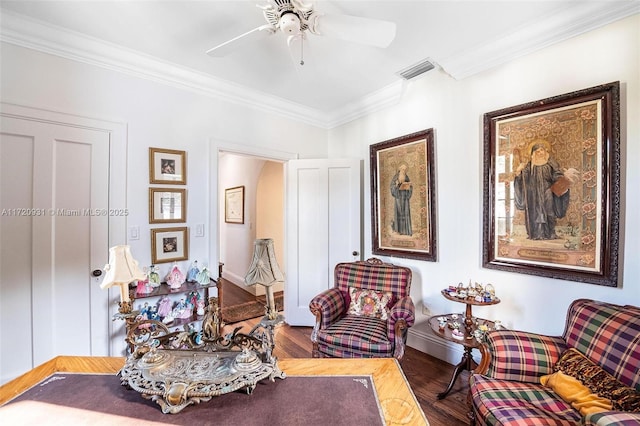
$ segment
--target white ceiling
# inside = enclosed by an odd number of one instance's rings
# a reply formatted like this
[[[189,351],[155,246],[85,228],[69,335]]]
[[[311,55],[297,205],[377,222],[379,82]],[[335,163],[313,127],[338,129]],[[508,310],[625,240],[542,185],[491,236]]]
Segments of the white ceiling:
[[[205,53],[208,49],[266,23],[258,5],[265,1],[54,1],[0,0],[2,16],[2,40],[61,55],[97,62],[114,67],[117,61],[125,69],[159,78],[162,73],[171,74],[170,80],[185,79],[193,89],[197,86],[252,100],[256,104],[292,111],[297,109],[302,115],[320,117],[316,122],[326,125],[338,123],[336,112],[345,117],[364,107],[394,96],[402,83],[396,72],[426,58],[457,79],[464,78],[522,55],[640,11],[638,0],[458,1],[362,1],[314,1],[315,10],[329,14],[344,14],[392,21],[397,24],[397,34],[390,46],[384,49],[366,46],[310,34],[304,48],[305,65],[301,66],[292,60],[283,34],[279,33],[246,46],[222,58],[213,58]]]

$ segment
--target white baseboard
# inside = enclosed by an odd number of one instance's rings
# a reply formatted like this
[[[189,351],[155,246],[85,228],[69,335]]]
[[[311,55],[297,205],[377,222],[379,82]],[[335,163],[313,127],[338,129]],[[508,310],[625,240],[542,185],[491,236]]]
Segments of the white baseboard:
[[[229,282],[235,285],[245,291],[249,292],[255,296],[260,295],[256,293],[257,286],[246,286],[241,283],[244,283],[244,277],[238,275],[231,272],[223,271],[223,278]]]
[[[266,294],[265,286],[260,285],[248,286],[244,284],[244,277],[239,276],[231,272],[226,272],[226,270],[223,274],[223,278],[235,285],[248,292],[255,296],[262,296]],[[272,288],[274,292],[284,291],[284,282],[280,282],[273,285]]]
[[[432,333],[414,329],[408,329],[407,345],[417,350],[432,356],[453,365],[457,365],[461,361],[464,351],[462,345],[447,341],[438,337]],[[473,355],[476,362],[480,362],[480,356],[479,351],[474,350]]]

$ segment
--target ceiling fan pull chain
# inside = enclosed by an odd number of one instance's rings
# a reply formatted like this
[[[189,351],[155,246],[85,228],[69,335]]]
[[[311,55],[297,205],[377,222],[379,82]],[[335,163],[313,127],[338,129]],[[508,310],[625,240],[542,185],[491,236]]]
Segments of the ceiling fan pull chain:
[[[301,37],[301,41],[300,46],[301,46],[300,57],[300,65],[302,66],[304,65],[303,50],[304,40],[304,36]]]

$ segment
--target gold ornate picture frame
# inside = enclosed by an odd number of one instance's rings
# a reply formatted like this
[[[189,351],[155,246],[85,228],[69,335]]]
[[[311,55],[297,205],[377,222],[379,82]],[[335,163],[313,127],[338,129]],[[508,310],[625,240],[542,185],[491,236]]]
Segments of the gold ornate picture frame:
[[[373,254],[431,261],[437,261],[435,193],[435,173],[434,134],[433,129],[425,130],[375,144],[370,146],[372,221],[372,234]]]
[[[149,223],[182,223],[186,222],[186,189],[182,188],[152,188],[149,188]]]
[[[177,261],[188,260],[189,242],[187,227],[175,227],[171,228],[167,228],[151,229],[152,259],[152,264],[167,263]]]
[[[619,81],[484,114],[484,195],[483,266],[487,268],[608,286],[618,286],[619,221],[620,209],[620,112]]]
[[[149,180],[151,184],[161,184],[182,185],[186,185],[186,175],[187,171],[186,164],[186,152],[177,150],[154,148],[149,148]]]

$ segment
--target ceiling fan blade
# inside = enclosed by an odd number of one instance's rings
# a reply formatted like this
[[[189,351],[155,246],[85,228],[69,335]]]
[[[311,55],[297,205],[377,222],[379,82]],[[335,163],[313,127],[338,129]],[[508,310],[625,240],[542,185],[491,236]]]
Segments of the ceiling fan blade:
[[[346,15],[319,14],[314,17],[314,22],[310,30],[312,33],[337,38],[348,41],[382,48],[386,47],[392,42],[395,37],[396,31],[396,24],[393,22]]]
[[[206,53],[211,56],[216,57],[223,57],[247,44],[264,38],[275,33],[276,31],[271,25],[267,24],[261,26],[236,37],[206,51]]]

